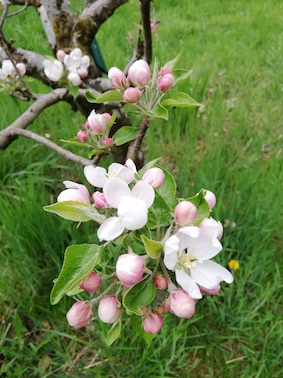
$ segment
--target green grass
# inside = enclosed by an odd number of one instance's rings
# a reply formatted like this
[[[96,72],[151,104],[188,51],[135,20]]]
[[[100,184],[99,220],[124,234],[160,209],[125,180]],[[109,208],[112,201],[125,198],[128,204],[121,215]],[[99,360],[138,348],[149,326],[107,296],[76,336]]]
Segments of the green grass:
[[[73,300],[66,298],[54,307],[48,303],[53,280],[58,274],[65,249],[69,244],[91,242],[95,232],[92,224],[85,224],[77,230],[75,224],[60,219],[43,211],[43,206],[55,201],[65,179],[83,180],[82,169],[67,162],[41,146],[24,139],[16,141],[5,151],[0,151],[0,225],[1,266],[0,285],[0,361],[0,371],[3,377],[144,377],[233,377],[261,378],[282,376],[282,339],[283,335],[282,314],[282,218],[283,198],[282,194],[283,160],[282,90],[283,86],[281,1],[197,1],[173,0],[165,3],[155,2],[157,16],[161,23],[153,41],[155,54],[163,64],[182,52],[182,67],[195,69],[190,83],[181,87],[205,106],[201,111],[171,109],[169,122],[154,122],[148,132],[144,149],[148,160],[161,156],[161,164],[173,172],[177,179],[180,196],[187,197],[204,187],[214,191],[217,196],[216,217],[225,223],[223,243],[224,249],[217,260],[225,266],[232,257],[240,262],[240,269],[234,272],[235,282],[231,285],[224,285],[219,296],[206,298],[198,302],[195,317],[187,322],[166,314],[165,325],[158,336],[148,346],[127,327],[122,336],[112,347],[107,348],[103,342],[108,328],[96,319],[86,330],[76,331],[69,329],[64,316]],[[125,40],[129,31],[135,35],[136,15],[135,5],[129,4],[120,8],[99,32],[98,40],[108,66],[124,67],[132,51]],[[44,133],[48,132],[53,140],[72,137],[82,121],[80,116],[72,113],[68,105],[57,104],[54,108],[47,109],[30,128]],[[21,104],[2,96],[1,126],[4,127],[15,119],[28,104]],[[32,23],[22,22],[15,26],[25,47],[30,48],[33,42],[25,30],[36,27],[36,16]],[[50,53],[44,42],[43,32],[39,30],[34,35],[41,53]],[[10,29],[11,36],[17,33]],[[10,18],[8,27],[14,22]]]

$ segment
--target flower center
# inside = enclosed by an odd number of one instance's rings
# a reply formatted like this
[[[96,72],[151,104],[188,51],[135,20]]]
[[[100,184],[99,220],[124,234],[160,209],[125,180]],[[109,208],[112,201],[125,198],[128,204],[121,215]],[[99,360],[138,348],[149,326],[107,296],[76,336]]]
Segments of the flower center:
[[[203,262],[203,260],[200,255],[198,256],[194,255],[191,253],[189,253],[187,249],[185,249],[179,259],[179,264],[184,267],[189,269],[194,268],[195,268],[197,263],[202,264]],[[193,252],[193,249],[192,251],[189,252]]]

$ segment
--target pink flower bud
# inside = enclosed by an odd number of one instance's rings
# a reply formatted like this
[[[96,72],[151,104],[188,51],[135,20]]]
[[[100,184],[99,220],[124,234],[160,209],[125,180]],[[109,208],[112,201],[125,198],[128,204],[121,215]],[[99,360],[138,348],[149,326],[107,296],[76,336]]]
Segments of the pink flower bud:
[[[114,142],[113,138],[107,138],[103,140],[102,141],[103,146],[108,147],[112,147],[114,143]]]
[[[165,177],[165,175],[162,169],[158,168],[151,168],[146,171],[141,179],[151,185],[154,189],[157,189],[161,187],[164,181]]]
[[[165,75],[168,74],[172,74],[172,70],[168,67],[163,67],[159,72],[159,76],[160,78]]]
[[[118,88],[123,89],[126,84],[127,80],[125,74],[119,68],[115,67],[111,67],[108,72],[108,77],[114,87]]]
[[[118,321],[122,315],[122,308],[119,307],[119,303],[115,295],[111,295],[113,296],[107,296],[101,299],[101,300],[98,307],[98,315],[99,319],[105,323],[110,323],[110,324],[114,323]]]
[[[139,101],[141,97],[141,92],[138,88],[134,88],[130,87],[125,90],[123,94],[123,98],[126,103],[135,103]]]
[[[118,278],[126,288],[127,288],[139,282],[142,278],[144,271],[144,262],[142,258],[138,255],[133,253],[126,254],[120,255],[117,261],[116,266],[116,274]]]
[[[81,301],[76,302],[70,309],[66,315],[67,320],[70,326],[77,329],[82,328],[85,324],[89,322],[89,321],[92,317],[92,312],[91,305],[83,300],[79,300]]]
[[[102,114],[103,116],[107,121],[108,122],[110,120],[111,116],[110,114],[105,112],[105,113]]]
[[[172,74],[168,73],[167,73],[158,80],[158,86],[161,92],[164,92],[168,90],[173,87],[174,83],[174,76]]]
[[[143,320],[143,327],[145,331],[146,332],[152,334],[158,333],[161,329],[163,325],[163,318],[158,314],[153,313],[149,313]]]
[[[169,297],[166,301],[166,302],[165,306],[167,310],[177,316],[177,317],[189,319],[190,318],[194,315],[195,311],[195,300],[188,294],[183,290],[182,290],[177,289],[172,291]]]
[[[99,289],[100,286],[102,282],[101,278],[100,278],[96,272],[91,272],[84,280],[79,283],[79,287],[84,290],[90,292],[94,292]]]
[[[88,69],[84,67],[79,67],[81,68],[78,68],[77,72],[80,77],[84,79],[84,78],[88,77]]]
[[[68,75],[68,80],[75,86],[79,86],[82,82],[80,77],[77,73],[73,72],[70,72]]]
[[[165,276],[161,275],[158,275],[154,277],[153,280],[155,287],[159,290],[166,290],[168,287],[168,282]]]
[[[26,68],[24,64],[22,63],[18,63],[17,62],[16,67],[18,70],[21,76],[25,76],[24,75],[26,72]]]
[[[209,295],[213,295],[218,294],[221,288],[222,287],[218,284],[215,288],[210,289],[206,289],[206,288],[200,286],[200,289],[202,293]]]
[[[61,62],[64,62],[64,57],[65,59],[66,53],[62,50],[58,50],[56,54],[57,59]]]
[[[88,133],[84,131],[80,131],[82,130],[78,131],[77,136],[78,141],[79,141],[83,143],[87,142],[88,138]]]
[[[108,117],[108,113],[101,114],[97,114],[93,109],[87,119],[90,129],[96,133],[94,134],[102,134],[105,129],[106,129],[109,118]]]
[[[188,201],[182,201],[175,207],[174,214],[174,215],[176,222],[182,225],[189,225],[193,223],[196,220],[197,216],[197,210],[196,206],[192,203]]]
[[[155,310],[156,313],[162,316],[163,315],[166,313],[166,310],[164,306],[160,304],[158,304]]]
[[[223,235],[223,227],[220,221],[217,221],[211,217],[209,218],[204,218],[202,222],[199,224],[199,228],[211,227],[215,227],[217,230],[217,239],[220,241]]]
[[[214,207],[216,203],[216,197],[214,193],[208,190],[206,190],[206,193],[204,197],[209,206],[210,209],[212,210]]]
[[[94,193],[93,193],[92,197],[94,201],[95,206],[101,208],[105,208],[109,206],[109,205],[103,193],[98,191]]]
[[[135,85],[142,87],[146,85],[149,81],[151,76],[151,73],[150,68],[147,62],[143,60],[138,60],[132,64],[129,69],[128,73],[128,77],[131,82]]]
[[[84,125],[84,127],[88,130],[90,130],[90,125],[88,121],[86,121]]]

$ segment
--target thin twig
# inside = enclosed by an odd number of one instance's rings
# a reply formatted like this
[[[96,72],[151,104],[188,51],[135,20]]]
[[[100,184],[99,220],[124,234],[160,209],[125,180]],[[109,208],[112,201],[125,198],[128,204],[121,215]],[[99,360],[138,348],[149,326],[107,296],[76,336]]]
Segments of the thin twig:
[[[7,15],[7,18],[10,17],[17,15],[23,12],[28,6],[28,0],[25,0],[25,3],[23,7],[19,10],[14,12]]]
[[[23,136],[27,138],[31,139],[39,143],[44,145],[49,148],[53,150],[68,160],[78,163],[84,166],[92,164],[92,161],[90,160],[75,154],[59,146],[55,143],[46,138],[43,137],[29,130],[28,130],[16,128],[15,129],[11,129],[9,133],[13,136]]]
[[[149,126],[150,120],[150,118],[146,116],[145,115],[138,134],[136,138],[130,145],[128,149],[127,158],[128,159],[132,159],[130,160],[136,161],[137,159],[138,152],[140,148],[142,141]]]
[[[9,5],[10,5],[8,1],[5,1],[4,3],[4,7],[2,15],[0,21],[0,30],[2,30],[2,27],[7,16],[8,12]]]

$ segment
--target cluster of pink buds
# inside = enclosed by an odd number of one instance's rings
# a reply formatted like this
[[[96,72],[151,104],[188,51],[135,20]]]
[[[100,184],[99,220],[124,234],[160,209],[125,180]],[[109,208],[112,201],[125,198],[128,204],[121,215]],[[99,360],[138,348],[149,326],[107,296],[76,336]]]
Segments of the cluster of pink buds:
[[[11,60],[3,60],[2,65],[0,69],[0,81],[4,84],[14,84],[19,78],[19,76],[23,77],[26,72],[26,68],[24,64],[22,63],[18,63],[14,65]]]
[[[78,86],[82,83],[82,79],[86,78],[88,75],[88,68],[90,64],[90,59],[88,55],[83,54],[80,48],[75,48],[69,53],[71,54],[67,54],[62,50],[58,50],[56,55],[57,59],[53,61],[45,59],[43,62],[44,70],[45,75],[53,82],[58,82],[62,77],[66,75],[69,82],[71,82],[74,86]]]
[[[127,103],[134,104],[140,101],[143,93],[145,92],[150,82],[155,83],[155,88],[151,86],[149,95],[156,97],[156,95],[160,96],[160,92],[165,92],[170,89],[171,89],[174,84],[174,77],[170,68],[168,67],[162,68],[159,72],[157,77],[153,77],[148,63],[144,60],[141,59],[134,62],[129,68],[127,78],[122,70],[116,67],[112,67],[108,72],[108,77],[111,82],[113,87],[123,91],[123,100]]]

